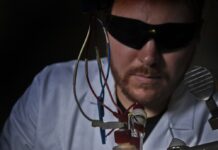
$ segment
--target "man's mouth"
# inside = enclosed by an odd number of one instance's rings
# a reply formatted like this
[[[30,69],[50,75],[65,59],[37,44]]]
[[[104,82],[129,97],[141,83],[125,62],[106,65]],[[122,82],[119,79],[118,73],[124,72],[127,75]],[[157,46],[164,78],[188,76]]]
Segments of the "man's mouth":
[[[139,76],[146,78],[160,78],[162,76],[158,74],[148,74],[140,73],[136,73],[132,75]]]
[[[136,73],[130,76],[134,77],[132,78],[135,80],[139,82],[146,83],[154,83],[158,82],[161,78],[161,76],[157,74],[148,74]]]

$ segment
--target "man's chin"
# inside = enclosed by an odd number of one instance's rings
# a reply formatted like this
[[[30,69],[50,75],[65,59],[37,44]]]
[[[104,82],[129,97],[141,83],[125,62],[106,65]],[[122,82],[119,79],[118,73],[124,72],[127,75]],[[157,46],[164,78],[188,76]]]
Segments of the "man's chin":
[[[160,100],[160,96],[159,92],[161,91],[157,91],[153,89],[146,89],[148,90],[140,89],[136,90],[136,89],[132,91],[130,90],[126,91],[128,92],[127,96],[131,101],[146,105],[146,104],[155,103],[155,102]]]
[[[136,94],[135,99],[134,101],[139,103],[142,104],[146,105],[149,104],[157,102],[159,98],[157,98],[157,95],[137,95]]]

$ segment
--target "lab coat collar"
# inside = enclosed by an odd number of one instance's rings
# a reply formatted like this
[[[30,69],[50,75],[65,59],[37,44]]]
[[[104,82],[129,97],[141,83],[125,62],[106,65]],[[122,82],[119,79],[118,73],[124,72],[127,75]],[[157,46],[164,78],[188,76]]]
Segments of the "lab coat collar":
[[[182,82],[173,95],[170,103],[168,109],[167,113],[170,121],[170,128],[180,130],[192,130],[194,127],[194,118],[195,114],[196,100],[189,92],[185,86],[183,82]]]
[[[190,98],[191,94],[189,94],[183,84],[181,84],[174,94],[166,112],[163,115],[145,142],[143,148],[144,150],[149,149],[153,149],[162,150],[170,145],[171,141],[175,138],[180,139],[185,142],[185,143],[190,144],[190,142],[195,140],[194,128],[195,108],[196,107],[194,97]]]

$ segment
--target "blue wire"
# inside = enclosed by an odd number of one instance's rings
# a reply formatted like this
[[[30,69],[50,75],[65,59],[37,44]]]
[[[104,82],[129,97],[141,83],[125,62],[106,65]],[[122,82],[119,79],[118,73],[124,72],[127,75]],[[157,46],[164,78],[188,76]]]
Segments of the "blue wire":
[[[104,90],[105,90],[106,83],[103,84],[101,76],[101,71],[100,74],[100,81],[102,88],[99,98],[100,102],[103,103],[104,103],[104,98],[105,94]],[[104,113],[104,108],[98,101],[99,120],[103,121]],[[106,82],[109,76],[110,68],[110,46],[107,42],[108,52],[108,65],[106,77]],[[100,128],[100,131],[102,144],[106,144],[106,133],[105,129]]]
[[[103,121],[104,114],[104,110],[103,106],[99,103],[98,104],[99,116],[99,120],[102,121]],[[106,144],[106,133],[105,129],[100,128],[100,131],[102,144]],[[100,102],[103,102],[104,101],[101,97],[100,100]]]

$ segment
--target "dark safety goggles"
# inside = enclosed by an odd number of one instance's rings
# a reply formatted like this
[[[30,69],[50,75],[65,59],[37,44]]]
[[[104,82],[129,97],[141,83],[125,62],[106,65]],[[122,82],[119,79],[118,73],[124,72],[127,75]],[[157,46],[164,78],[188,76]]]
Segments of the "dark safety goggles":
[[[201,22],[185,23],[170,23],[155,25],[148,24],[138,20],[122,17],[111,15],[108,21],[108,30],[111,35],[120,42],[127,46],[128,46],[137,50],[140,50],[145,44],[145,43],[151,39],[154,39],[156,43],[158,50],[160,50],[163,52],[167,52],[177,50],[186,46],[190,43],[200,30]]]

